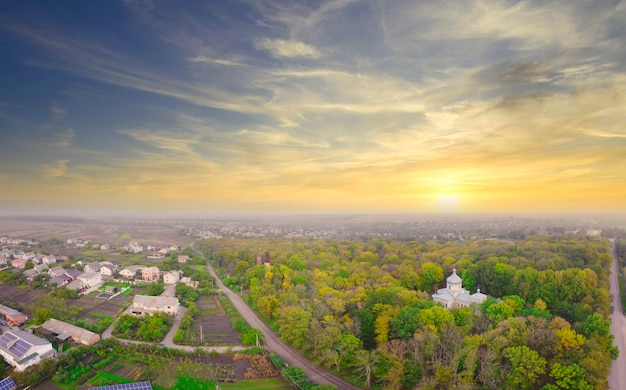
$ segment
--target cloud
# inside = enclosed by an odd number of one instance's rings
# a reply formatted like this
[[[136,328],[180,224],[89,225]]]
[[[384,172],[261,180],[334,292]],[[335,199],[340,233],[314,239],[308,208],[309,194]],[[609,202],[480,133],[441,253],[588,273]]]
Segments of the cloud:
[[[58,138],[54,145],[61,148],[66,148],[71,146],[75,135],[75,130],[71,128],[67,128],[58,134]]]
[[[58,178],[63,177],[67,175],[67,167],[69,160],[58,160],[53,164],[44,164],[41,169],[41,177],[45,180],[52,180]]]
[[[293,58],[302,57],[316,59],[321,57],[321,52],[313,46],[300,41],[276,39],[263,38],[255,40],[255,47],[260,50],[267,50],[275,57],[280,57]]]
[[[235,61],[220,59],[216,59],[204,56],[198,56],[194,57],[191,57],[187,60],[193,63],[206,63],[222,65],[227,66],[249,66],[247,64]]]

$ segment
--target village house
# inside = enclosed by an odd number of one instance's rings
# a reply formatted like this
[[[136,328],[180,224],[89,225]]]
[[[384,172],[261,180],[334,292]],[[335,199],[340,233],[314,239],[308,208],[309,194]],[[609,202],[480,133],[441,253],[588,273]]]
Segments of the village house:
[[[39,265],[35,265],[34,268],[38,273],[42,273],[46,272],[49,268],[47,264],[37,264]]]
[[[136,242],[131,242],[126,247],[125,245],[124,250],[129,253],[140,253],[144,251],[144,248]]]
[[[78,280],[82,281],[84,286],[87,288],[95,287],[96,286],[102,282],[102,280],[100,272],[86,272],[84,273],[78,277]]]
[[[189,256],[183,255],[178,255],[177,258],[178,263],[186,263],[190,258]]]
[[[28,316],[12,308],[8,307],[4,305],[0,305],[0,314],[5,320],[11,324],[16,326],[20,326],[28,320]]]
[[[48,281],[48,285],[55,285],[58,287],[66,287],[72,280],[70,277],[65,274],[53,277]]]
[[[42,263],[48,265],[55,264],[57,261],[56,257],[53,255],[47,255],[42,257]]]
[[[131,312],[136,315],[151,314],[160,312],[172,315],[176,315],[180,306],[178,299],[169,297],[155,296],[135,295],[131,308]]]
[[[48,275],[51,277],[55,277],[63,275],[67,272],[66,271],[63,267],[59,266],[57,266],[48,270]]]
[[[154,282],[158,281],[160,276],[160,271],[158,267],[154,266],[149,266],[151,267],[146,267],[141,270],[142,275],[142,279],[145,281]]]
[[[37,271],[34,267],[23,272],[23,275],[26,276],[27,280],[29,283],[33,281],[35,276],[39,273]]]
[[[111,245],[107,243],[108,244],[104,244],[100,246],[100,250],[109,250],[111,249]]]
[[[100,270],[101,275],[104,276],[113,276],[114,274],[117,270],[117,266],[116,266],[112,264],[103,264]]]
[[[78,269],[74,268],[70,268],[65,270],[65,273],[72,281],[77,280],[78,277],[84,273],[84,272]]]
[[[180,283],[184,283],[186,286],[194,288],[198,288],[199,285],[199,281],[195,280],[192,280],[191,277],[183,277],[180,279]]]
[[[163,283],[167,285],[172,285],[178,283],[180,279],[180,272],[175,270],[171,271],[163,274]]]
[[[101,266],[102,265],[98,262],[93,262],[86,264],[84,267],[84,272],[100,272]]]
[[[28,253],[23,253],[21,257],[26,260],[31,260],[35,258],[36,256],[37,255],[33,252],[26,252]]]
[[[84,285],[82,280],[78,279],[74,280],[65,286],[66,289],[77,291],[80,291],[84,289]]]
[[[66,335],[72,338],[72,340],[78,343],[89,346],[95,344],[100,340],[100,336],[93,332],[77,326],[55,319],[51,318],[41,325],[42,328],[52,333],[57,334],[59,338],[63,339]]]
[[[20,256],[19,258],[16,258],[13,260],[11,262],[12,267],[20,269],[24,269],[26,262],[28,261]]]
[[[145,266],[132,265],[134,266],[130,266],[123,269],[119,272],[120,274],[121,275],[127,278],[134,278],[137,272],[142,270]]]
[[[32,365],[40,363],[43,359],[56,356],[56,352],[49,341],[35,336],[27,332],[20,330],[9,330],[0,336],[0,353],[7,363],[13,366],[18,372],[23,370]]]
[[[0,267],[2,267],[7,266],[8,262],[8,261],[7,257],[3,254],[0,254]]]

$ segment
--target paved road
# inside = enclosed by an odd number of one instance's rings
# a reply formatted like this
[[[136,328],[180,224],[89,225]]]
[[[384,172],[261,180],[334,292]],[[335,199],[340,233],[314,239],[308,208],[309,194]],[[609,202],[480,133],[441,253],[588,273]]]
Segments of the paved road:
[[[207,263],[208,270],[215,279],[219,289],[228,297],[244,319],[252,327],[258,329],[263,333],[264,339],[264,343],[267,349],[277,354],[287,363],[292,366],[298,366],[302,368],[313,383],[320,384],[332,385],[341,390],[348,389],[360,389],[346,382],[341,379],[318,367],[292,348],[280,340],[278,336],[251,310],[241,297],[226,287],[218,277],[211,265]]]
[[[612,247],[611,251],[614,260],[610,277],[610,291],[613,297],[613,305],[615,309],[611,316],[611,333],[615,336],[614,343],[619,349],[620,353],[618,359],[613,362],[609,377],[609,388],[612,390],[626,390],[626,319],[624,315],[624,309],[621,304],[618,281],[618,269],[615,244],[615,239],[611,239]]]

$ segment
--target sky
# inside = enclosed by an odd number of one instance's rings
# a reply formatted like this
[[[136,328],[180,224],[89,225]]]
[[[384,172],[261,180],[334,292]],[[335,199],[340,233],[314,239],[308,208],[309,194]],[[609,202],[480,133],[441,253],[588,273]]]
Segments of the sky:
[[[412,0],[192,1],[162,0],[92,1],[9,0],[0,2],[0,214],[27,214],[204,215],[230,213],[391,213],[626,212],[626,3],[622,1],[416,1]]]

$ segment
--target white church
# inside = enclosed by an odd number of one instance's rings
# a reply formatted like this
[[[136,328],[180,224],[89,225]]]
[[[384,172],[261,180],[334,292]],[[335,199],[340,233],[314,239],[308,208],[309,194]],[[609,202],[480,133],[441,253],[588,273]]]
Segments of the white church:
[[[467,307],[474,303],[478,304],[483,302],[487,299],[487,295],[481,293],[479,287],[476,293],[470,295],[462,286],[462,279],[456,274],[456,268],[454,268],[452,274],[447,279],[447,287],[442,289],[437,290],[436,294],[432,295],[434,301],[442,303],[444,307],[449,309],[457,307]]]

